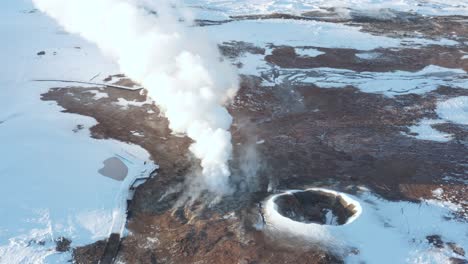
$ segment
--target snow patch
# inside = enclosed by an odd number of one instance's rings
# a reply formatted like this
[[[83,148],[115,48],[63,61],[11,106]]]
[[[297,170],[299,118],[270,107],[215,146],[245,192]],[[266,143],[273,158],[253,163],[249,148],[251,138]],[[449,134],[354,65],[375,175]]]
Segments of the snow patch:
[[[453,135],[445,133],[438,130],[432,127],[432,125],[444,123],[443,120],[427,119],[422,119],[415,125],[409,127],[410,133],[411,134],[406,134],[421,140],[428,140],[440,142],[447,142],[453,139]]]
[[[148,98],[146,101],[138,101],[134,100],[130,101],[125,99],[126,98],[118,98],[118,101],[113,104],[115,104],[120,106],[124,109],[128,109],[131,106],[137,107],[141,107],[144,105],[148,104],[152,104],[152,100]]]
[[[410,132],[409,135],[422,140],[430,140],[440,142],[447,142],[453,139],[453,135],[440,131],[434,128],[433,125],[446,123],[450,122],[463,125],[468,125],[468,96],[461,96],[442,101],[437,102],[436,112],[441,119],[428,119],[426,118],[421,120],[415,125],[409,127]]]
[[[465,78],[466,72],[461,69],[451,69],[433,65],[430,65],[417,72],[396,71],[392,72],[356,72],[349,70],[344,70],[328,68],[320,68],[309,71],[295,77],[296,82],[313,83],[320,87],[327,88],[342,87],[348,85],[352,85],[358,88],[364,92],[373,93],[381,93],[389,96],[393,96],[401,94],[408,94],[412,93],[419,94],[425,93],[436,89],[442,85],[454,86],[462,88],[468,89],[468,83]]]
[[[468,96],[461,96],[453,98],[444,101],[438,102],[436,112],[439,117],[447,121],[463,125],[468,125]]]
[[[93,98],[94,100],[98,100],[104,98],[108,98],[109,96],[108,94],[99,90],[88,90],[84,92],[86,93],[90,93],[94,95]]]
[[[318,56],[322,54],[325,54],[325,52],[320,51],[316,49],[310,48],[295,48],[295,53],[300,56],[307,57],[314,57]]]

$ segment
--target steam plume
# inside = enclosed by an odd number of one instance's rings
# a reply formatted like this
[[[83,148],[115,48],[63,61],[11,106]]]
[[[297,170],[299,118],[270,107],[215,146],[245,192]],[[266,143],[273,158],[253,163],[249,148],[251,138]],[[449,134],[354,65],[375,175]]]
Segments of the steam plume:
[[[233,119],[223,105],[229,102],[236,93],[238,86],[238,78],[233,66],[222,60],[216,45],[209,42],[189,27],[190,15],[183,10],[174,8],[173,4],[163,0],[156,3],[142,0],[33,0],[37,8],[54,18],[69,32],[79,34],[86,39],[97,44],[101,50],[115,59],[124,73],[148,89],[148,94],[161,109],[170,122],[170,127],[174,133],[185,133],[194,141],[189,150],[201,161],[203,181],[208,189],[219,194],[229,192],[228,179],[230,175],[228,164],[232,152],[231,135],[228,130]]]

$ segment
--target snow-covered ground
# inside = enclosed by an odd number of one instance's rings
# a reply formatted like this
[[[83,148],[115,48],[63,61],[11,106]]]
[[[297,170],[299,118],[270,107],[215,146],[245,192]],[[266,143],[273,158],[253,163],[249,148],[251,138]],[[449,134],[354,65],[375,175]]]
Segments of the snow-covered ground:
[[[422,140],[429,140],[441,142],[445,142],[449,141],[454,138],[451,134],[445,133],[435,129],[432,125],[447,123],[452,123],[460,125],[468,125],[468,96],[461,96],[437,102],[436,112],[439,117],[438,119],[423,119],[413,126],[409,127],[411,133],[416,133],[415,137]]]
[[[433,128],[433,125],[441,124],[445,121],[438,119],[428,119],[426,118],[421,120],[416,124],[409,127],[410,133],[416,138],[423,140],[428,140],[440,142],[447,142],[453,139],[453,137],[451,134],[445,133]]]
[[[461,97],[452,98],[438,103],[436,111],[440,118],[444,119],[444,120],[458,124],[464,125],[468,125],[468,96],[459,96]]]
[[[371,93],[377,93],[392,97],[398,95],[413,93],[414,94],[423,94],[434,90],[442,85],[460,88],[468,89],[468,82],[466,79],[466,72],[461,69],[453,69],[432,65],[427,66],[419,71],[415,72],[402,71],[382,72],[358,72],[346,69],[324,68],[302,69],[283,68],[267,63],[264,59],[264,55],[245,53],[237,60],[242,63],[240,73],[261,76],[263,80],[263,85],[272,85],[285,83],[308,84],[315,84],[322,88],[337,88],[352,85],[364,92]]]
[[[71,79],[88,80],[100,72],[99,79],[118,72],[115,64],[104,57],[95,46],[86,42],[79,37],[67,34],[54,22],[39,12],[30,12],[35,7],[28,1],[8,0],[2,3],[0,33],[6,39],[0,45],[0,49],[3,65],[0,74],[0,98],[1,102],[0,121],[0,181],[0,264],[29,263],[64,263],[70,258],[69,254],[56,254],[54,240],[62,236],[72,240],[72,246],[84,245],[107,237],[110,232],[119,232],[125,218],[126,195],[133,178],[153,170],[155,165],[149,159],[149,154],[140,147],[112,140],[92,140],[88,129],[97,123],[92,118],[61,112],[61,108],[54,103],[41,101],[39,96],[51,87],[64,85],[57,83],[41,83],[30,81],[37,78]],[[104,166],[102,162],[111,157],[118,157],[128,168],[128,175],[123,182],[99,175],[98,171]],[[96,97],[104,97],[104,93],[96,91]],[[45,51],[45,55],[36,55],[41,51]]]
[[[217,0],[182,0],[183,3],[194,8],[200,17],[207,17],[207,15],[227,18],[231,15],[260,14],[279,13],[287,13],[298,14],[309,11],[320,10],[324,8],[339,8],[343,16],[347,16],[349,9],[376,11],[380,9],[391,9],[408,12],[414,12],[425,15],[466,15],[468,12],[468,2],[461,0],[401,0],[397,1],[393,0],[253,0],[239,0],[235,1]]]
[[[199,27],[200,31],[204,32],[213,39],[220,43],[233,40],[246,42],[255,44],[256,46],[263,47],[271,43],[277,45],[325,47],[332,48],[349,48],[361,50],[369,50],[377,48],[381,48],[400,47],[404,45],[410,45],[412,46],[437,44],[448,45],[457,45],[456,41],[444,39],[438,40],[433,40],[418,38],[406,38],[400,39],[374,35],[365,32],[361,32],[360,28],[336,23],[317,21],[311,21],[280,19],[270,19],[266,20],[247,20],[235,21],[215,26]]]
[[[419,38],[395,38],[373,35],[359,30],[359,28],[340,24],[326,22],[279,19],[271,19],[267,20],[250,20],[236,21],[219,25],[203,27],[197,29],[219,43],[238,41],[249,43],[266,50],[265,55],[245,53],[236,60],[242,64],[240,72],[246,74],[262,76],[264,85],[280,84],[285,82],[304,83],[313,83],[323,88],[338,87],[352,85],[365,92],[374,93],[379,93],[389,96],[412,93],[422,94],[436,89],[441,85],[463,88],[468,88],[466,73],[463,69],[452,69],[433,65],[429,65],[417,72],[400,71],[384,72],[356,72],[352,70],[328,68],[299,69],[281,68],[266,62],[264,57],[272,52],[272,45],[278,46],[285,45],[295,47],[297,55],[313,57],[322,54],[316,49],[304,49],[304,47],[333,48],[344,48],[360,50],[355,60],[367,60],[379,55],[370,50],[380,48],[401,48],[408,45],[412,48],[433,45],[460,45],[456,41],[444,39],[434,40]]]
[[[373,93],[380,93],[389,96],[412,93],[417,94],[422,94],[436,89],[441,85],[451,85],[462,88],[468,89],[468,83],[465,78],[466,72],[460,69],[450,69],[431,65],[417,72],[393,71],[395,72],[355,72],[350,70],[346,70],[326,68],[319,68],[301,73],[297,73],[293,76],[288,76],[290,81],[292,77],[295,82],[308,83],[312,83],[324,88],[343,87],[347,85],[352,85],[358,88],[364,92]]]

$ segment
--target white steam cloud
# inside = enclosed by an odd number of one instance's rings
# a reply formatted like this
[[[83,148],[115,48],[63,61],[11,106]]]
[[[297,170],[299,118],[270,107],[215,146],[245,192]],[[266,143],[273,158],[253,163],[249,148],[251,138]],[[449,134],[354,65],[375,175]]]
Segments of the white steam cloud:
[[[238,88],[238,77],[234,67],[227,62],[222,61],[217,46],[204,38],[194,31],[193,27],[189,27],[190,14],[181,9],[174,8],[174,4],[167,1],[107,0],[33,0],[37,8],[54,18],[69,32],[79,34],[86,39],[97,44],[102,51],[111,56],[117,61],[122,71],[130,78],[140,83],[148,90],[148,94],[161,109],[170,122],[170,127],[174,133],[186,133],[194,142],[190,147],[190,151],[201,160],[203,182],[208,190],[221,194],[230,192],[228,181],[230,173],[228,165],[232,152],[231,133],[228,131],[233,120],[224,105],[232,99]]]

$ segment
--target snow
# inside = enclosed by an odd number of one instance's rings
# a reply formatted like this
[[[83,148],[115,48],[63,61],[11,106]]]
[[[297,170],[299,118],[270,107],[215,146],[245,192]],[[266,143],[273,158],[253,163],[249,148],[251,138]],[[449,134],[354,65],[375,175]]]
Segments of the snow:
[[[439,117],[447,121],[463,125],[468,125],[468,96],[461,96],[453,98],[444,101],[438,102],[436,111]]]
[[[269,71],[271,67],[264,59],[264,55],[259,54],[245,53],[239,58],[234,62],[240,62],[241,66],[239,70],[239,73],[249,75],[249,74],[260,75],[262,71],[263,72]]]
[[[376,93],[382,93],[389,96],[412,93],[421,94],[437,89],[441,85],[446,85],[459,87],[468,89],[468,82],[464,79],[466,72],[461,69],[451,69],[433,65],[430,65],[417,72],[396,71],[390,72],[363,72],[359,73],[349,70],[327,69],[319,70],[317,75],[311,75],[301,80],[301,82],[312,83],[324,88],[341,87],[347,85],[352,85],[365,92]]]
[[[358,54],[354,55],[360,59],[365,60],[372,60],[377,58],[381,56],[381,53],[375,52],[367,52],[365,53],[356,53]]]
[[[345,17],[350,9],[365,11],[384,12],[388,9],[409,12],[415,12],[424,15],[466,15],[468,12],[468,2],[461,0],[401,0],[397,1],[391,0],[257,0],[253,1],[249,0],[183,0],[182,2],[189,6],[193,6],[195,10],[197,17],[202,17],[208,13],[213,13],[220,17],[225,17],[229,15],[261,14],[278,13],[285,13],[300,14],[304,12],[317,10],[322,12],[324,8],[336,8],[342,12]]]
[[[273,200],[277,195],[273,196],[266,201],[265,210],[266,229],[276,234],[284,232],[288,234],[322,246],[346,255],[345,263],[380,263],[384,264],[403,263],[449,263],[449,257],[465,258],[454,253],[446,247],[439,249],[433,247],[426,241],[426,236],[433,235],[441,235],[443,242],[454,242],[464,248],[468,248],[468,230],[465,222],[457,220],[452,217],[453,212],[460,209],[456,207],[449,207],[445,204],[437,204],[431,201],[423,201],[419,203],[403,202],[393,202],[385,200],[365,189],[354,196],[338,193],[352,202],[358,204],[361,210],[354,219],[350,220],[344,225],[338,226],[296,222],[279,214],[276,210]],[[350,248],[357,248],[360,253],[356,255],[348,253]]]
[[[214,26],[199,27],[199,30],[210,36],[219,43],[232,41],[232,40],[248,42],[260,47],[264,47],[268,44],[296,46],[329,47],[327,48],[349,48],[361,50],[370,50],[379,48],[399,47],[405,45],[433,45],[437,44],[454,45],[459,43],[447,39],[437,40],[406,38],[400,39],[374,35],[360,31],[359,27],[350,26],[334,23],[318,21],[312,21],[281,19],[270,19],[266,20],[247,20],[235,21]]]
[[[338,225],[336,216],[333,214],[332,210],[327,209],[327,212],[325,216],[326,220],[325,218],[325,223],[328,225]]]
[[[364,92],[383,94],[390,97],[403,94],[423,94],[434,90],[443,85],[468,89],[468,83],[465,78],[466,72],[461,69],[453,69],[430,65],[417,72],[398,71],[386,72],[358,72],[350,70],[329,68],[297,69],[281,69],[275,66],[266,64],[263,60],[256,62],[251,58],[250,63],[256,63],[261,66],[256,68],[250,65],[246,68],[251,70],[250,74],[261,76],[271,81],[275,72],[280,74],[274,81],[273,84],[289,83],[306,84],[312,83],[322,88],[337,88],[352,85]]]
[[[140,132],[136,131],[131,131],[132,135],[140,137],[144,137],[144,134]]]
[[[434,190],[433,189],[432,193],[434,197],[439,198],[441,197],[444,192],[442,188],[438,188]]]
[[[318,56],[322,54],[325,54],[325,52],[320,51],[316,49],[310,48],[295,48],[295,53],[300,56],[307,57],[314,57]]]
[[[0,96],[2,108],[0,115],[1,162],[0,167],[0,215],[5,216],[0,221],[0,263],[64,263],[71,258],[69,253],[56,253],[54,240],[61,236],[70,237],[73,246],[84,245],[106,237],[111,232],[121,232],[125,221],[125,203],[128,187],[135,177],[147,174],[155,168],[147,152],[140,147],[113,140],[97,140],[90,137],[89,128],[96,125],[96,121],[89,117],[66,113],[56,103],[40,101],[40,95],[48,90],[52,84],[32,82],[32,79],[70,79],[88,81],[98,74],[104,76],[120,73],[117,65],[99,52],[98,48],[77,36],[67,34],[48,17],[33,10],[32,4],[26,0],[8,0],[2,3],[0,34],[9,40],[0,43],[0,51],[7,66],[0,71]],[[425,235],[440,233],[445,241],[453,241],[468,249],[466,224],[444,218],[459,207],[444,201],[429,200],[420,204],[386,201],[368,192],[356,196],[347,196],[350,200],[359,202],[362,212],[344,226],[315,226],[292,222],[277,215],[270,205],[266,207],[273,225],[286,230],[308,236],[313,233],[319,238],[337,242],[336,238],[345,239],[343,244],[357,246],[361,253],[357,256],[349,256],[346,262],[353,263],[363,259],[370,263],[445,263],[450,254],[446,249],[434,249],[426,244]],[[313,57],[323,53],[316,49],[300,48],[306,46],[336,48],[352,48],[364,51],[382,47],[400,47],[404,45],[456,44],[447,40],[397,39],[360,32],[359,28],[325,22],[279,20],[239,21],[199,29],[220,42],[233,40],[251,42],[260,47],[266,47],[270,44],[295,46],[297,55]],[[353,85],[366,92],[379,93],[389,96],[408,93],[424,93],[435,89],[440,85],[449,85],[468,89],[465,71],[431,65],[417,72],[394,71],[381,73],[322,68],[307,70],[278,68],[265,62],[264,55],[245,53],[239,60],[242,64],[240,72],[244,74],[269,75],[273,69],[281,71],[280,79],[263,80],[265,85],[291,81],[302,83],[313,83],[325,88]],[[468,14],[467,4],[463,1],[369,0],[328,1],[322,0],[259,0],[255,1],[185,0],[197,12],[196,16],[215,20],[228,19],[229,15],[280,12],[295,13],[317,9],[321,6],[357,7],[361,9],[392,8],[436,15],[455,14]],[[436,111],[440,118],[436,120],[425,119],[409,129],[421,139],[447,142],[452,136],[433,129],[432,125],[446,122],[467,125],[468,96],[439,101]],[[129,176],[120,182],[98,174],[102,162],[116,156],[129,168]],[[117,103],[124,108],[153,103],[130,101],[120,98]],[[104,89],[86,90],[97,100],[109,97]],[[373,59],[377,54],[363,52],[356,54],[359,59]],[[82,131],[72,132],[78,125],[83,125]],[[139,131],[133,131],[133,136],[143,136]],[[37,56],[39,51],[45,51],[45,55]]]
[[[410,133],[415,134],[416,134],[414,137],[421,140],[428,140],[440,142],[447,142],[453,139],[453,135],[445,133],[438,130],[432,127],[432,125],[439,124],[443,123],[443,120],[437,119],[422,119],[415,125],[409,127]]]
[[[152,104],[152,100],[149,99],[149,98],[145,101],[137,101],[135,100],[129,101],[124,98],[118,98],[118,101],[114,103],[120,106],[124,109],[128,109],[130,105],[131,106],[140,107],[146,104]]]
[[[453,139],[453,135],[443,132],[433,128],[433,125],[446,123],[449,122],[464,125],[468,125],[468,96],[460,96],[456,97],[442,101],[437,102],[436,112],[440,119],[428,119],[426,118],[421,120],[416,124],[409,127],[410,133],[409,135],[415,133],[415,138],[423,140],[430,140],[440,142],[447,142]]]
[[[94,100],[98,100],[103,98],[107,98],[110,96],[107,93],[103,92],[100,90],[88,90],[84,92],[86,93],[90,93],[94,95],[93,98]]]
[[[70,257],[69,253],[60,254],[56,252],[54,240],[61,236],[72,239],[72,246],[84,245],[107,237],[110,232],[120,231],[126,218],[125,211],[127,191],[132,179],[142,173],[148,174],[155,167],[147,152],[140,147],[113,140],[97,140],[90,137],[89,128],[97,124],[93,118],[60,112],[64,110],[53,102],[40,101],[40,95],[48,90],[51,84],[30,81],[37,78],[71,79],[88,80],[100,72],[105,76],[119,72],[115,64],[102,55],[96,47],[73,35],[64,34],[52,20],[37,12],[28,13],[34,8],[29,1],[6,1],[0,10],[1,15],[0,34],[9,40],[0,44],[3,61],[9,64],[0,71],[0,94],[2,109],[0,116],[1,161],[0,166],[0,215],[5,216],[0,221],[0,263],[65,263]],[[119,157],[129,169],[129,176],[122,183],[98,174],[103,161],[110,157]],[[98,90],[92,90],[95,99],[106,98],[105,93]],[[78,133],[72,132],[79,124],[84,128]],[[36,56],[37,52],[46,51],[44,56]]]

